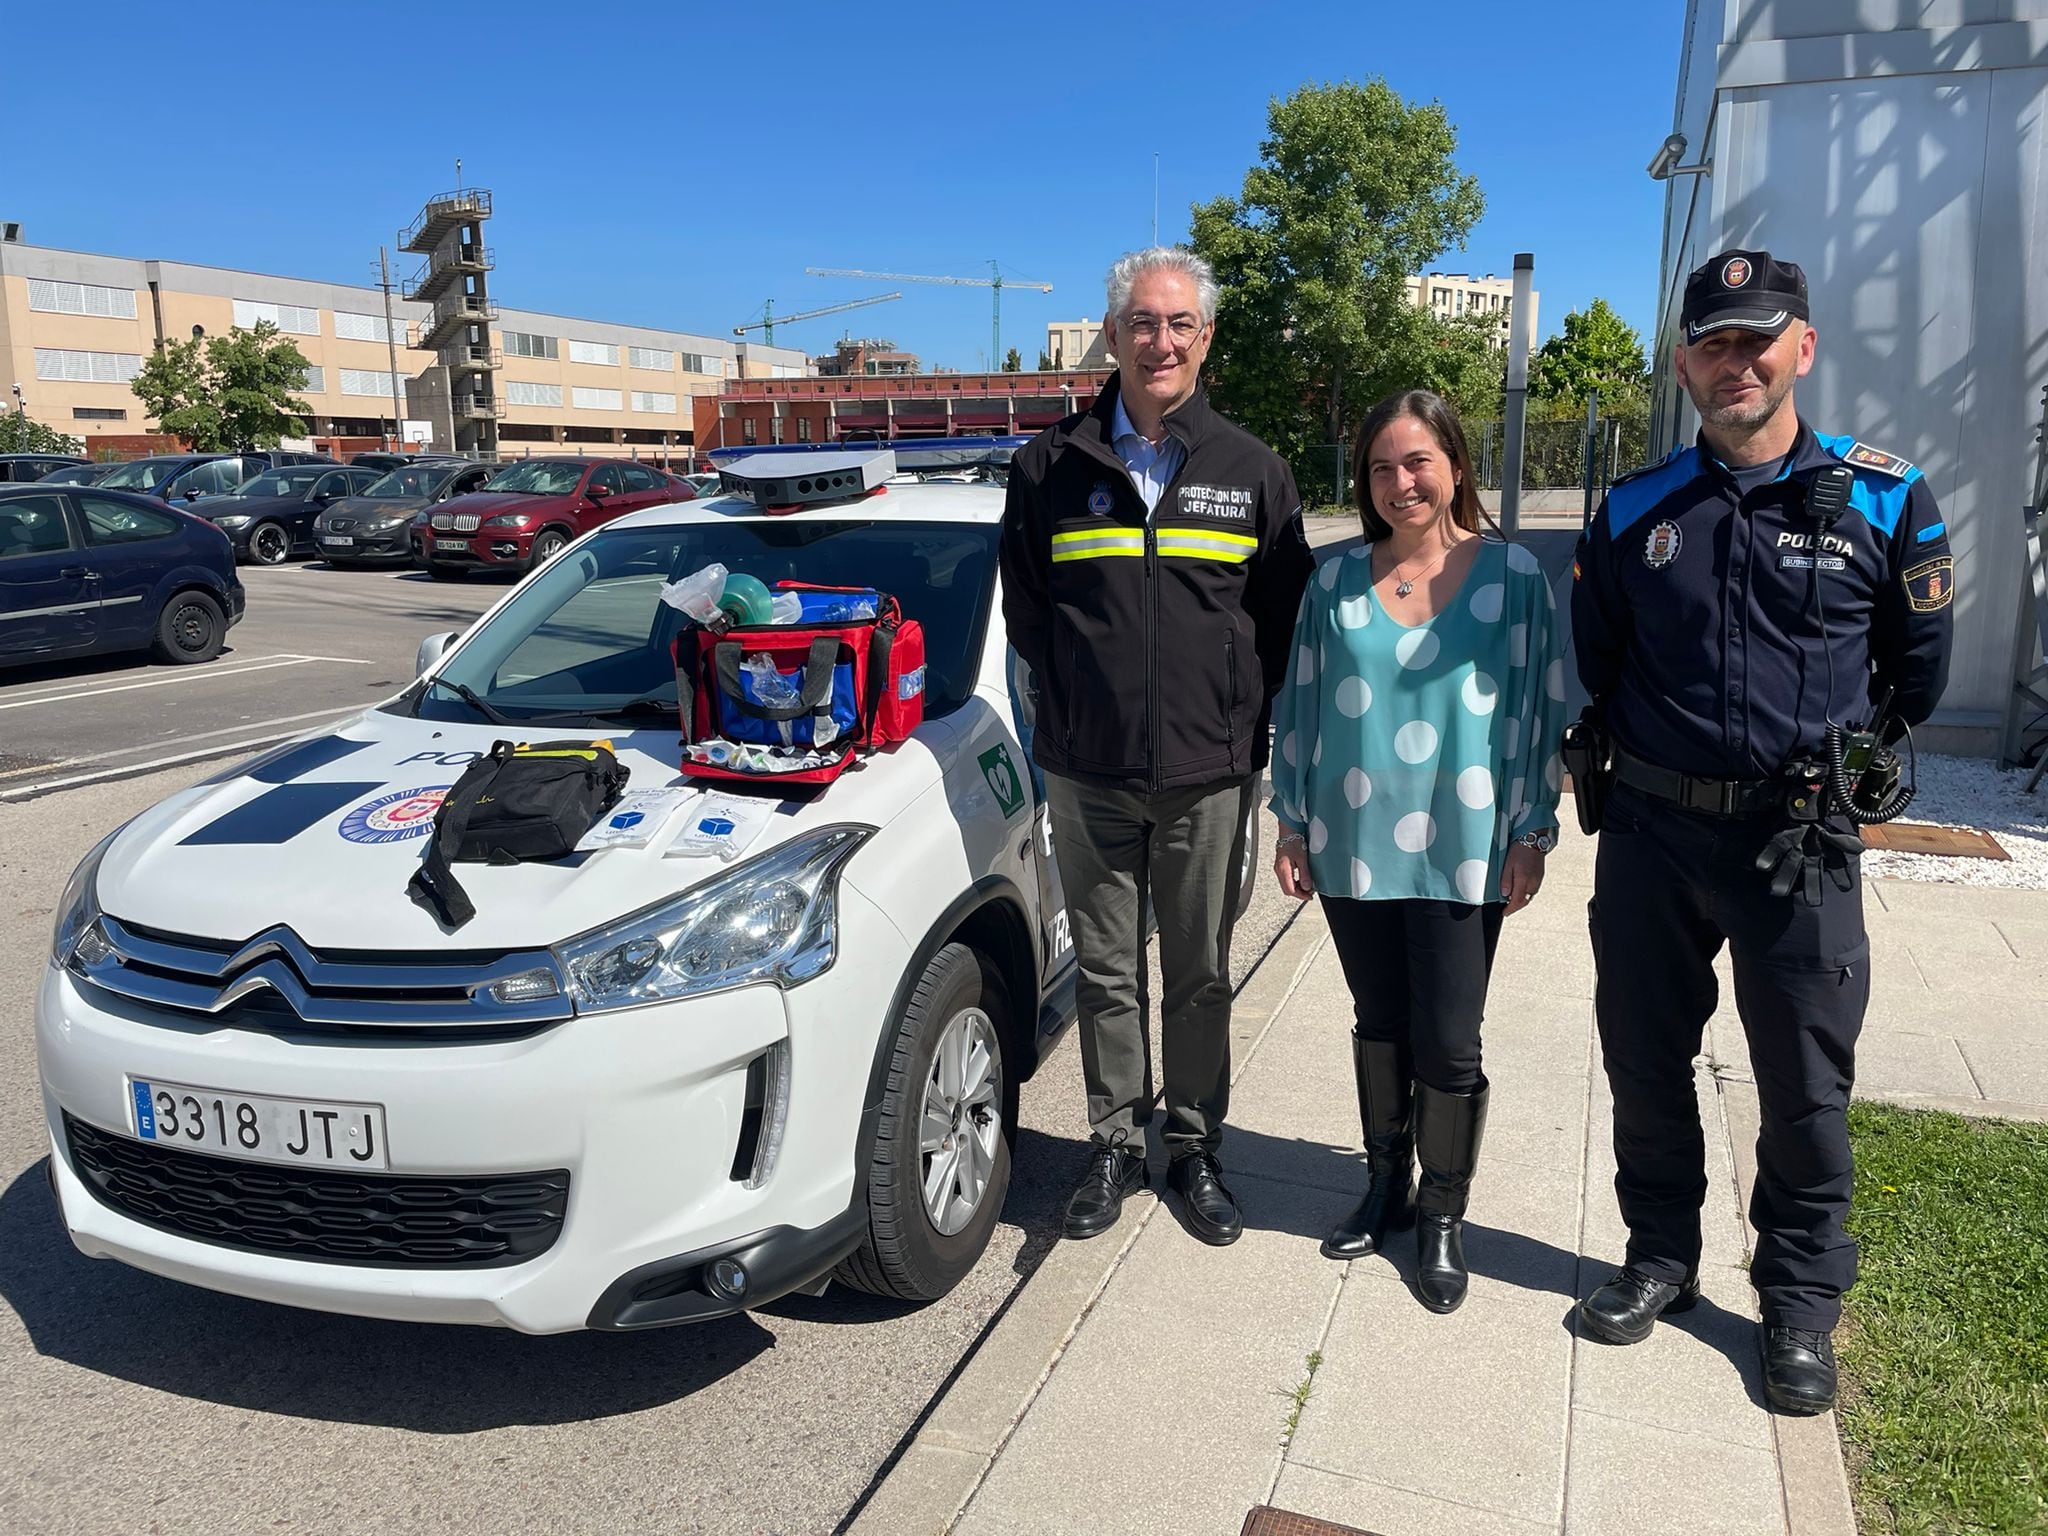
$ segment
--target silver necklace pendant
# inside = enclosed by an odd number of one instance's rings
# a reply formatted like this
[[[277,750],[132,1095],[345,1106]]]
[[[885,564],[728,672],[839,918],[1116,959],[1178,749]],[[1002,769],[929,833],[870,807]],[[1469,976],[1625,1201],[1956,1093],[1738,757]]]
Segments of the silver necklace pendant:
[[[1395,590],[1395,596],[1405,598],[1413,591],[1413,580],[1403,580],[1397,583]]]

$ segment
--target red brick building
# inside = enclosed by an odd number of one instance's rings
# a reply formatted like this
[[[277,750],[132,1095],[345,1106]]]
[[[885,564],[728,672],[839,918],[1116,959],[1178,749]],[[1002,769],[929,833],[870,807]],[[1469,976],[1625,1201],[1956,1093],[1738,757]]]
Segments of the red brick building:
[[[896,377],[840,377],[764,378],[728,381],[720,392],[694,398],[694,446],[697,453],[739,445],[807,442],[832,443],[850,437],[942,437],[1035,432],[1090,404],[1111,373],[1106,370],[1012,373],[935,373]]]

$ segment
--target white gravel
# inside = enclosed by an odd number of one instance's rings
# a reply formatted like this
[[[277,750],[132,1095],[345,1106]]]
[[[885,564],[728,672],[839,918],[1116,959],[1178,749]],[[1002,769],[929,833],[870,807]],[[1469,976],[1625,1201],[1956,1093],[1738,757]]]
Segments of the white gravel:
[[[2032,770],[2001,771],[1991,759],[1922,754],[1918,762],[1918,794],[1898,826],[1915,823],[1967,828],[1991,834],[2011,860],[1942,857],[1868,849],[1862,862],[1866,876],[2013,889],[2048,890],[2048,778],[2030,794],[2023,789]]]

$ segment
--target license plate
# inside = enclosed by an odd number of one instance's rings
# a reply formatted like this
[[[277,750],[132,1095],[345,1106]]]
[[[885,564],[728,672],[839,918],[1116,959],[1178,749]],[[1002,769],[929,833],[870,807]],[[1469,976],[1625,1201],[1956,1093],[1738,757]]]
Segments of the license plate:
[[[337,535],[323,535],[320,540],[321,544],[342,547],[352,547],[356,542],[353,536]]]
[[[451,539],[436,539],[435,544],[436,550],[444,552],[468,552],[470,548],[468,541]]]
[[[127,1080],[134,1131],[139,1140],[235,1158],[272,1163],[380,1171],[389,1167],[382,1105],[270,1097],[132,1077]]]

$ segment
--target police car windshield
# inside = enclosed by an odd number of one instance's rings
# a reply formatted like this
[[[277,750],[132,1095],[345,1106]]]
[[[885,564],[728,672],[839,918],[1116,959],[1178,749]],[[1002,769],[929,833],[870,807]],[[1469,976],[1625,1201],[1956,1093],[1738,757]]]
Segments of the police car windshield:
[[[472,692],[495,712],[520,720],[675,726],[676,695],[671,643],[686,619],[659,598],[662,587],[715,561],[773,586],[787,579],[822,585],[873,587],[892,594],[924,628],[927,658],[926,715],[942,715],[966,701],[974,686],[993,596],[998,528],[992,524],[769,522],[737,520],[606,531],[538,573],[452,657],[439,676]],[[483,717],[475,705],[451,690],[414,687],[388,708],[425,719],[474,722]]]

